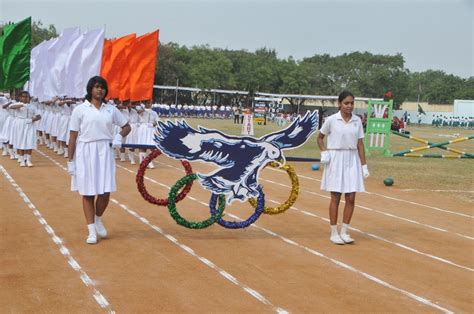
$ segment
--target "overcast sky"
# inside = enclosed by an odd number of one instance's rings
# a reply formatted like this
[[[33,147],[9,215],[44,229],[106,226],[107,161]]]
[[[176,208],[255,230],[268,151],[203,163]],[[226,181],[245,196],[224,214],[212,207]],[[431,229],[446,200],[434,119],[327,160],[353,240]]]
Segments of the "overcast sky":
[[[474,0],[287,0],[256,0],[252,1],[236,0],[167,0],[130,0],[124,1],[100,0],[62,1],[22,0],[0,0],[0,20],[15,22],[29,16],[46,24],[54,24],[60,33],[64,28],[79,26],[84,30],[105,26],[107,38],[119,37],[134,32],[139,35],[159,28],[161,42],[174,42],[188,46],[204,44],[221,48],[254,50],[262,47],[275,48],[280,58],[292,56],[297,60],[317,54],[329,54],[333,56],[354,51],[367,51],[378,54],[391,54],[402,53],[405,59],[405,66],[411,71],[440,70],[466,78],[474,75]]]

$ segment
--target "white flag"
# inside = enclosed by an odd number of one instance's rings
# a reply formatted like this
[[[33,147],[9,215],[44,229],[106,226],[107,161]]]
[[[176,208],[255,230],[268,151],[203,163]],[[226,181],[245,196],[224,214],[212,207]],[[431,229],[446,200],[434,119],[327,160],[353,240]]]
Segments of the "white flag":
[[[44,95],[50,99],[56,96],[64,96],[66,93],[65,82],[66,78],[65,71],[67,57],[69,53],[70,46],[80,35],[80,30],[77,26],[73,28],[65,29],[56,42],[48,48],[48,54],[47,58],[48,74],[43,82],[44,88]]]
[[[81,88],[81,63],[82,53],[84,42],[84,34],[80,34],[80,36],[71,44],[66,64],[66,95],[70,97],[74,97],[79,98],[84,96],[85,92]]]
[[[105,30],[104,28],[90,31],[83,34],[84,39],[83,40],[82,56],[81,57],[79,71],[80,74],[77,86],[77,97],[83,97],[86,93],[86,87],[87,83],[91,77],[99,75],[101,66],[101,62],[103,50]]]

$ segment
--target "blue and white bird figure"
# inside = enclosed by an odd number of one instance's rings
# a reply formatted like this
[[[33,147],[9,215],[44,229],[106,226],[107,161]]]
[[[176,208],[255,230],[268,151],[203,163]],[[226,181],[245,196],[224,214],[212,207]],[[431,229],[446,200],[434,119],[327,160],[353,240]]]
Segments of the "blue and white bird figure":
[[[189,126],[185,120],[173,122],[159,122],[156,130],[154,139],[158,148],[165,154],[178,160],[201,161],[215,164],[218,168],[207,174],[198,174],[201,185],[215,194],[225,194],[229,204],[235,200],[245,201],[249,198],[258,197],[258,183],[259,173],[267,163],[274,161],[285,164],[285,158],[282,151],[286,149],[292,149],[303,145],[317,129],[319,120],[317,110],[312,113],[308,111],[303,117],[299,116],[286,128],[258,138],[246,136],[233,136],[225,134],[220,131],[199,126],[197,130]]]

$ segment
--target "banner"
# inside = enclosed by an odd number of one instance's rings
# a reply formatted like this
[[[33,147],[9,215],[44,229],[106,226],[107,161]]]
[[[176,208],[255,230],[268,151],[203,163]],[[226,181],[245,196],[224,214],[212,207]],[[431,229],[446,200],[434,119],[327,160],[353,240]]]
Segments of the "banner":
[[[22,88],[25,83],[29,79],[30,69],[31,41],[31,17],[29,17],[24,20],[12,25],[11,27],[7,27],[3,30],[2,51],[2,64],[4,80],[3,83],[3,88]]]
[[[159,30],[156,31],[137,38],[134,42],[131,48],[131,52],[129,58],[131,72],[130,73],[130,100],[134,101],[147,100],[151,100],[152,96],[156,63],[158,44]]]

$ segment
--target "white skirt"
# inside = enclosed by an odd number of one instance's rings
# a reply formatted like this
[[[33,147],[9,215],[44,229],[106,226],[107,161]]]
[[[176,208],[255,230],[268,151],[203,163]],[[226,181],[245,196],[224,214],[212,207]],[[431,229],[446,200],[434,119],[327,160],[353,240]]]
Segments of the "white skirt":
[[[36,127],[35,123],[26,123],[27,119],[17,119],[14,126],[16,130],[15,135],[16,133],[13,143],[13,145],[16,149],[25,150],[37,149],[37,142]]]
[[[68,138],[68,136],[67,134],[69,130],[68,126],[69,126],[70,115],[61,115],[59,121],[59,126],[58,130],[59,130],[57,137],[57,140],[60,141],[66,142]]]
[[[358,150],[328,150],[331,156],[330,164],[324,166],[324,170],[321,182],[321,189],[326,191],[344,193],[361,192],[365,192],[364,182],[361,163],[358,154]]]
[[[102,141],[84,142],[77,142],[76,146],[75,157],[76,174],[72,177],[71,184],[71,191],[78,191],[80,195],[93,196],[116,191],[116,182],[115,175],[116,169],[113,150],[110,146],[110,140],[100,140]]]
[[[45,121],[44,127],[44,131],[48,134],[51,134],[52,124],[55,114],[56,113],[50,112]]]
[[[155,145],[154,139],[154,133],[155,129],[152,124],[143,123],[138,127],[136,135],[137,140],[137,144],[144,145]]]
[[[130,133],[126,136],[125,143],[126,144],[138,144],[137,139],[137,133],[139,125],[140,124],[132,123],[131,125],[130,123],[131,129]]]
[[[8,142],[10,129],[11,129],[11,124],[13,120],[13,118],[9,115],[8,115],[5,120],[2,128],[0,131],[0,139],[2,143]]]
[[[59,132],[59,127],[61,118],[61,114],[59,113],[54,113],[53,119],[51,123],[51,127],[50,132],[51,136],[56,137],[58,136]]]
[[[37,130],[40,131],[45,131],[47,121],[50,114],[50,111],[46,111],[46,109],[41,116],[41,119],[39,121],[39,125],[38,123]]]

